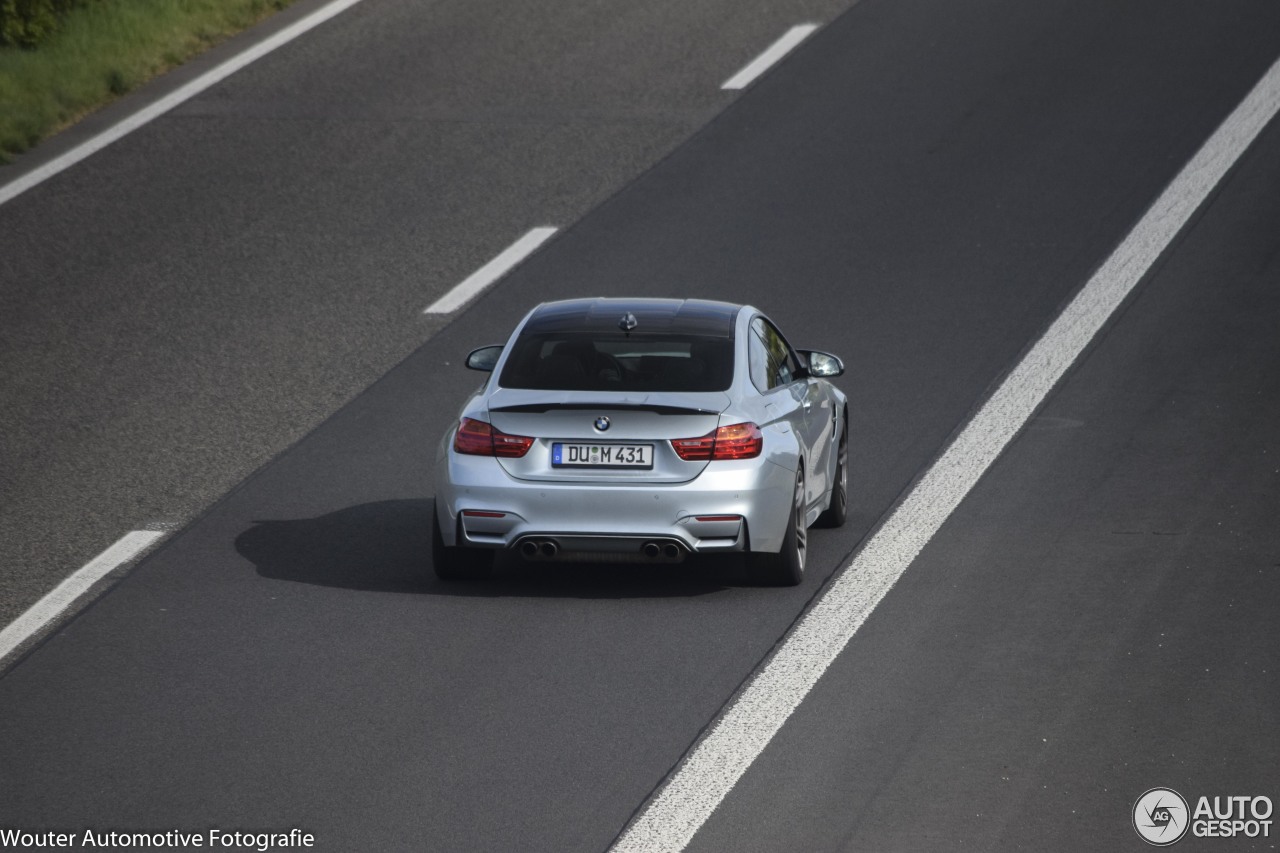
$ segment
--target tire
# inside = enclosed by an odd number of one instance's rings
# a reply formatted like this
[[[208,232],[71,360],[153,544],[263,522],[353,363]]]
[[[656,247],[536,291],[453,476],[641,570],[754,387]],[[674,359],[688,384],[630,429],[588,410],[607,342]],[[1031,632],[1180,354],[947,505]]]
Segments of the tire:
[[[748,566],[753,577],[759,583],[772,586],[796,586],[802,582],[807,554],[807,532],[805,521],[804,476],[802,468],[797,474],[794,499],[782,545],[778,553],[755,552],[748,554]]]
[[[492,573],[495,552],[487,549],[449,547],[445,545],[438,516],[434,510],[432,516],[432,563],[437,578],[450,581],[484,579]]]
[[[837,453],[837,462],[831,498],[828,508],[817,519],[815,526],[827,528],[837,528],[843,526],[847,518],[848,496],[848,460],[847,419],[846,417]]]

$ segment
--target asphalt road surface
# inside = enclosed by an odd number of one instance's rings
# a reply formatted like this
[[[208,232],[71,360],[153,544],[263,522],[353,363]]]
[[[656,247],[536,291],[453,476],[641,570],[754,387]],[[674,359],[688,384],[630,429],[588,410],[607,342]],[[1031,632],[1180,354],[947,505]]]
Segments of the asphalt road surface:
[[[530,4],[365,2],[85,162],[0,207],[2,288],[3,598],[6,621],[126,530],[162,522],[179,528],[154,552],[0,676],[0,830],[307,830],[320,850],[605,851],[815,597],[1280,53],[1280,6],[1270,3],[863,0],[849,4]],[[1280,799],[1280,522],[1280,127],[1269,127],[907,572],[692,841],[689,851],[1143,850],[1130,811],[1144,790]],[[696,296],[754,303],[772,314],[796,345],[837,351],[850,367],[852,516],[847,527],[810,536],[810,574],[798,589],[754,589],[721,564],[675,568],[503,566],[488,583],[442,584],[429,570],[433,448],[478,376],[459,367],[468,348],[499,341],[536,301],[582,295]],[[532,226],[563,227],[543,249],[456,316],[424,320],[421,309]],[[745,93],[717,87],[793,23],[823,26]],[[1183,838],[1177,850],[1270,850],[1280,842],[1269,838]]]

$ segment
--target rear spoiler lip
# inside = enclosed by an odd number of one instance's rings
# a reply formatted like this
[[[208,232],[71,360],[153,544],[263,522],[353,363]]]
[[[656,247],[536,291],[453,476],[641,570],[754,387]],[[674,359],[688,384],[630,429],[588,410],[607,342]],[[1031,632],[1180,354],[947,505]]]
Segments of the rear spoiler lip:
[[[721,411],[696,407],[641,403],[564,403],[546,402],[490,407],[489,412],[532,413],[543,413],[554,410],[580,410],[599,411],[618,410],[651,412],[660,415],[720,415]]]

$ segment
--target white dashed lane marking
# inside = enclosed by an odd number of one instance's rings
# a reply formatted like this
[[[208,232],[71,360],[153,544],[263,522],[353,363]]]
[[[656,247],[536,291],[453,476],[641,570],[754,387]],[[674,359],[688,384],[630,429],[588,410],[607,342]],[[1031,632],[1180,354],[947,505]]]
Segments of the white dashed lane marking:
[[[558,231],[555,227],[543,226],[532,229],[492,260],[461,282],[423,311],[427,314],[442,314],[456,311],[519,264]]]
[[[67,578],[9,625],[0,631],[0,661],[4,658],[75,602],[97,582],[115,569],[133,559],[166,535],[163,531],[142,530],[130,532]]]
[[[797,46],[807,37],[819,27],[815,23],[794,26],[761,54],[723,84],[721,88],[725,90],[738,90],[746,87]]]

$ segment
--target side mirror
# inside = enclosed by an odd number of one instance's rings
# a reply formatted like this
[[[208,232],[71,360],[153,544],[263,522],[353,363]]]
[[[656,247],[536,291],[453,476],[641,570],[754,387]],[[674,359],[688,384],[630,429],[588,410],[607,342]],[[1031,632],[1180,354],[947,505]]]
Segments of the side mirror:
[[[841,360],[834,355],[819,351],[800,350],[798,354],[805,359],[809,375],[823,378],[840,376],[844,373],[845,369]]]
[[[492,372],[504,349],[504,345],[491,345],[476,349],[469,353],[465,362],[466,368],[487,372]]]

